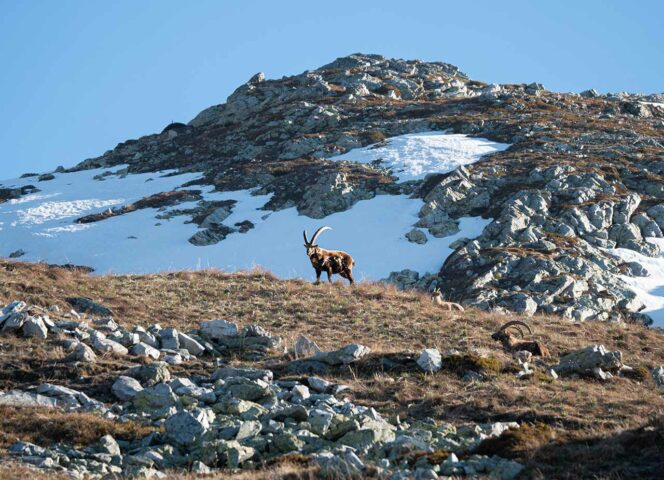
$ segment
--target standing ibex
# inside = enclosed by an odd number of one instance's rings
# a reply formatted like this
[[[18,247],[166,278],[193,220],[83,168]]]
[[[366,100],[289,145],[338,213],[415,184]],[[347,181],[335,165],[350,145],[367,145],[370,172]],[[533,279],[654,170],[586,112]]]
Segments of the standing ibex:
[[[508,322],[501,326],[499,330],[493,334],[491,338],[502,343],[504,349],[510,353],[514,353],[522,350],[529,351],[533,356],[549,357],[550,353],[547,347],[541,342],[533,340],[525,340],[519,339],[507,329],[512,328],[519,332],[522,339],[524,335],[519,326],[524,326],[532,336],[532,330],[527,324],[521,321],[515,320]]]
[[[432,302],[437,305],[441,306],[441,308],[445,310],[452,311],[456,310],[464,313],[464,308],[459,304],[457,303],[444,301],[442,294],[439,288],[435,288],[431,295]]]
[[[306,229],[303,233],[305,245],[307,250],[307,254],[316,273],[316,284],[320,284],[320,277],[322,272],[326,272],[328,277],[328,282],[331,283],[331,278],[332,274],[338,274],[344,278],[348,279],[351,285],[354,284],[354,278],[352,273],[352,269],[355,263],[352,257],[347,252],[339,251],[325,250],[316,245],[316,241],[321,232],[327,230],[331,230],[331,227],[322,226],[313,234],[312,239],[308,241]]]

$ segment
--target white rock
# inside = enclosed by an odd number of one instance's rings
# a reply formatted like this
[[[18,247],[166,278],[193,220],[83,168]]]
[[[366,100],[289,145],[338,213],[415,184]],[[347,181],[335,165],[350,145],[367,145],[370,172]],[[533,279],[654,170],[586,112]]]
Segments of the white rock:
[[[656,385],[660,388],[664,388],[664,366],[661,366],[654,368],[652,372],[653,379]]]
[[[205,348],[196,340],[190,336],[180,331],[178,335],[180,347],[188,351],[192,355],[197,356],[201,355],[205,352]]]
[[[436,349],[425,349],[420,355],[417,360],[417,363],[420,368],[426,372],[431,373],[439,371],[442,367],[442,360],[440,352]]]
[[[36,338],[44,340],[48,337],[48,331],[46,326],[41,317],[28,317],[25,321],[22,327],[22,332],[24,337],[32,338]]]
[[[123,356],[128,355],[128,349],[119,343],[112,340],[106,338],[101,334],[99,332],[95,332],[95,334],[91,336],[92,342],[92,347],[99,353],[109,353],[114,355]]]
[[[129,352],[133,355],[158,360],[161,354],[161,352],[155,348],[151,346],[141,342],[133,346]]]

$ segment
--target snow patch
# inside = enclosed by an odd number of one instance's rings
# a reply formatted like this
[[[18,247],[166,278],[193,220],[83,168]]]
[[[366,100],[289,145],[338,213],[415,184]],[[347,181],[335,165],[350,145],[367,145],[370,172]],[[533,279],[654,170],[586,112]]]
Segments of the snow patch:
[[[312,232],[324,223],[334,229],[323,234],[319,243],[325,248],[347,250],[358,262],[354,270],[358,280],[377,280],[385,278],[392,272],[408,268],[422,273],[438,271],[451,251],[449,244],[462,237],[476,237],[490,221],[479,218],[460,218],[460,233],[444,238],[429,237],[424,246],[408,242],[404,236],[417,221],[422,200],[403,196],[380,195],[372,199],[359,202],[349,210],[333,214],[320,221],[299,214],[295,208],[274,212],[260,209],[271,199],[269,195],[254,196],[249,190],[226,192],[203,191],[204,200],[237,200],[231,214],[223,223],[230,227],[247,220],[255,226],[245,233],[233,233],[218,244],[202,247],[192,245],[187,240],[200,229],[186,216],[176,216],[169,219],[157,219],[158,209],[144,209],[84,225],[74,224],[76,217],[102,211],[111,206],[133,202],[143,197],[172,189],[197,178],[198,174],[163,176],[167,173],[128,175],[124,177],[107,176],[104,181],[93,180],[105,170],[99,169],[56,175],[55,179],[41,185],[40,199],[33,197],[28,209],[25,202],[0,204],[0,224],[4,224],[0,242],[0,254],[6,255],[18,249],[27,251],[22,260],[88,265],[98,273],[144,273],[215,267],[227,271],[236,271],[261,266],[284,278],[316,278],[303,247],[302,230]],[[180,209],[195,206],[191,201],[174,207]],[[59,197],[57,202],[47,200],[55,196]]]
[[[646,268],[648,275],[644,277],[633,277],[621,275],[620,278],[628,284],[631,289],[646,306],[642,313],[648,314],[653,320],[655,326],[664,328],[664,239],[660,238],[648,238],[647,241],[658,245],[663,253],[657,257],[649,257],[641,254],[633,250],[620,248],[607,250],[608,252],[626,262],[637,262]]]
[[[48,222],[74,217],[78,217],[88,212],[105,207],[109,207],[122,204],[126,201],[121,198],[119,199],[104,200],[94,199],[77,200],[65,202],[46,202],[36,207],[30,208],[26,210],[17,210],[16,213],[18,219],[16,223],[21,224],[42,224]]]
[[[426,132],[424,133],[408,134],[390,138],[384,142],[352,150],[342,155],[331,157],[330,160],[339,161],[343,160],[361,163],[370,163],[380,161],[380,166],[390,169],[393,175],[397,176],[400,181],[423,179],[429,173],[448,173],[463,165],[468,165],[476,162],[486,155],[507,149],[510,145],[499,143],[484,139],[471,137],[461,134],[450,134],[442,132]]]

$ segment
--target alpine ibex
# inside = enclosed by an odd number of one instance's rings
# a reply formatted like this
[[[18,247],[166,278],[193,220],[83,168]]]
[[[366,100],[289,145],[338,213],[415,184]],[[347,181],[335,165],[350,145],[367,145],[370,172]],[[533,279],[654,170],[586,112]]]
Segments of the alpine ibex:
[[[342,277],[348,279],[352,286],[354,283],[354,278],[352,273],[352,269],[355,263],[351,255],[345,252],[322,249],[315,243],[318,237],[324,230],[331,230],[331,227],[325,226],[318,228],[309,241],[306,230],[303,232],[305,247],[307,250],[307,254],[316,273],[316,284],[320,284],[320,277],[322,272],[327,272],[328,282],[331,283],[331,274],[338,274]]]
[[[440,306],[443,310],[452,311],[456,310],[462,312],[466,311],[460,304],[451,302],[444,301],[441,293],[439,288],[435,288],[431,294],[431,298],[433,303]]]
[[[519,326],[524,326],[528,331],[531,336],[533,333],[530,327],[522,321],[515,320],[508,322],[501,326],[499,330],[493,334],[491,338],[502,343],[504,349],[511,353],[524,350],[530,352],[533,356],[549,357],[550,353],[547,347],[541,342],[533,340],[525,340],[519,339],[511,332],[507,329],[514,328],[520,335],[522,339],[524,335]]]

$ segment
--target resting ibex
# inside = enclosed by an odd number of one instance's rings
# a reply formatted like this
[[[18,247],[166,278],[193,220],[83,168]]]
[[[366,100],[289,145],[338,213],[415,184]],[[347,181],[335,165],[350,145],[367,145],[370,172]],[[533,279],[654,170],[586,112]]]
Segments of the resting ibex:
[[[519,339],[511,332],[507,329],[512,328],[518,331],[522,339],[524,335],[519,326],[524,326],[532,336],[532,330],[527,324],[521,321],[515,320],[508,322],[501,326],[499,330],[493,334],[491,338],[502,343],[504,349],[511,353],[523,350],[528,351],[534,356],[549,357],[550,353],[548,349],[542,342],[531,340],[525,340]]]
[[[448,311],[452,311],[456,310],[464,313],[464,308],[460,304],[451,302],[444,301],[442,294],[439,288],[435,288],[431,295],[432,302],[437,305],[441,306],[441,308]]]
[[[331,230],[331,227],[322,226],[313,234],[312,239],[308,241],[306,229],[303,233],[305,245],[307,250],[307,254],[316,273],[316,284],[320,284],[320,277],[322,272],[327,272],[328,282],[331,283],[331,274],[338,274],[342,277],[348,279],[351,285],[354,284],[354,278],[352,273],[352,269],[355,263],[351,255],[342,251],[335,251],[322,249],[315,243],[318,237],[324,230]]]

